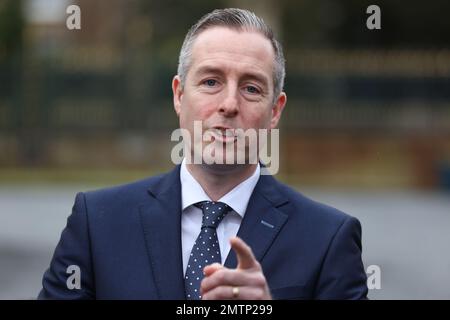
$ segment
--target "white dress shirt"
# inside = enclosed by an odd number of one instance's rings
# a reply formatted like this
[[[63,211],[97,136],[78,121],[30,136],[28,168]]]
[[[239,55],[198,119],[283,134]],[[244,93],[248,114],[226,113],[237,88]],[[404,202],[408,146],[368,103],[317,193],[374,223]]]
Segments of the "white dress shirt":
[[[201,209],[194,206],[195,203],[203,201],[212,201],[200,185],[188,170],[184,158],[180,168],[182,215],[181,221],[182,235],[183,267],[183,272],[185,273],[193,245],[199,234],[201,229],[203,213]],[[242,182],[218,200],[226,204],[234,210],[227,213],[219,225],[216,230],[218,238],[222,261],[222,265],[225,261],[231,247],[229,241],[230,238],[236,235],[246,211],[250,197],[258,181],[260,174],[260,166],[258,162],[255,172],[248,178]]]

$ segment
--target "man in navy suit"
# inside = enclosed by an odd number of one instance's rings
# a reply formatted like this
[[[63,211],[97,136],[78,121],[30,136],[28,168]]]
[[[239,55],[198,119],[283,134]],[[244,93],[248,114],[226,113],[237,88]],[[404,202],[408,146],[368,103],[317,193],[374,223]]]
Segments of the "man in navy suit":
[[[45,299],[365,299],[367,294],[366,276],[361,258],[361,227],[358,220],[335,209],[311,200],[275,180],[271,175],[261,175],[263,168],[259,163],[227,164],[188,161],[187,157],[169,173],[121,186],[78,194],[73,209],[43,280],[43,288],[38,297]],[[178,72],[172,83],[174,107],[182,129],[193,134],[195,121],[201,121],[202,130],[211,132],[216,146],[235,145],[237,129],[275,129],[288,99],[282,89],[285,75],[283,54],[281,47],[264,21],[249,11],[237,9],[224,9],[211,12],[199,20],[187,34],[180,53]],[[188,144],[191,155],[209,143],[202,140]]]

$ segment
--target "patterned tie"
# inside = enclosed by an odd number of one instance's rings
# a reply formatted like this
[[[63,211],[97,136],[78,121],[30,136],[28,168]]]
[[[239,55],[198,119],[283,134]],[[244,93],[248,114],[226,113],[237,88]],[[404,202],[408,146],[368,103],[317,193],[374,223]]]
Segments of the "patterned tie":
[[[203,269],[205,266],[216,262],[221,263],[220,249],[216,231],[217,227],[223,218],[231,209],[229,206],[221,202],[204,201],[194,205],[203,210],[202,226],[201,230],[193,246],[186,271],[185,278],[185,282],[186,296],[188,300],[194,300],[201,299],[200,288],[200,284],[204,276],[203,273]]]

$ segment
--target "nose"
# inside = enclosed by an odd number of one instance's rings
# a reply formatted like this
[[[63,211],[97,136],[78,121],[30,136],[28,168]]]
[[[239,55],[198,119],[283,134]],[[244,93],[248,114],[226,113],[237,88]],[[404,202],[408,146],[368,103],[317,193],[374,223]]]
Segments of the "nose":
[[[237,89],[231,88],[229,87],[226,91],[226,95],[220,103],[219,108],[219,113],[225,117],[234,117],[238,114],[239,110],[239,100],[238,95],[239,93]]]

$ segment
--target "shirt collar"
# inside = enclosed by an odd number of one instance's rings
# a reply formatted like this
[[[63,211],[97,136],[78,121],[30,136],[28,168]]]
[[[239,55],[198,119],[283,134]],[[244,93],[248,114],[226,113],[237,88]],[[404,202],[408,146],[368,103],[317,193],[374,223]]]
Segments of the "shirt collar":
[[[260,174],[260,165],[258,162],[255,172],[250,177],[243,181],[222,197],[219,201],[224,203],[231,207],[237,213],[243,218],[249,202],[252,193],[258,181]],[[212,201],[197,181],[188,170],[184,158],[180,168],[180,176],[182,200],[182,210],[184,210],[188,207],[198,202],[205,201]]]

